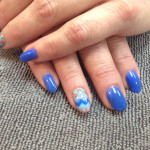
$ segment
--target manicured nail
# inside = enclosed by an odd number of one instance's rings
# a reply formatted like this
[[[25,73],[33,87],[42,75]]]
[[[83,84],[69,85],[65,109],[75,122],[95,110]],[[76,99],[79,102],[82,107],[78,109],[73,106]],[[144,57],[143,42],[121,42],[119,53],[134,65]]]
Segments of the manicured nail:
[[[51,74],[47,74],[43,76],[43,79],[46,86],[49,92],[53,93],[56,92],[57,88],[57,86]]]
[[[27,62],[37,58],[38,56],[37,51],[35,49],[31,49],[25,52],[20,55],[20,58],[22,62]]]
[[[80,111],[85,113],[89,112],[91,108],[90,107],[90,102],[88,97],[87,94],[83,88],[77,88],[73,93],[73,97],[76,105],[79,110]]]
[[[107,90],[107,97],[111,105],[114,109],[118,111],[122,111],[126,109],[127,105],[127,104],[126,100],[124,96],[120,90],[117,86],[113,86]]]
[[[130,89],[132,92],[139,93],[141,90],[141,82],[137,74],[134,70],[132,70],[128,72],[126,76],[127,81]]]
[[[2,32],[0,32],[0,48],[4,47],[4,46],[6,42],[5,40]]]

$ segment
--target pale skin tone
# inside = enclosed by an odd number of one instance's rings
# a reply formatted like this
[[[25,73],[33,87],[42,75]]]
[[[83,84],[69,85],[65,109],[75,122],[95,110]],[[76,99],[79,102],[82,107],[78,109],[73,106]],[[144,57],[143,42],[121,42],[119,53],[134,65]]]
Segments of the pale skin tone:
[[[125,89],[128,89],[128,85],[125,77],[128,71],[135,70],[139,76],[139,72],[126,40],[126,36],[136,35],[150,30],[150,18],[149,20],[150,12],[150,0],[141,1],[143,0],[86,0],[87,1],[79,0],[28,0],[21,2],[18,0],[2,0],[0,3],[0,28],[2,29],[6,42],[4,49],[18,47],[23,45],[23,51],[27,51],[32,48],[36,49],[38,53],[38,58],[28,63],[39,83],[45,88],[46,88],[42,79],[43,75],[51,72],[58,87],[59,85],[59,79],[61,82],[67,97],[71,105],[76,108],[72,95],[72,91],[78,87],[82,87],[87,91],[89,98],[92,104],[92,97],[86,80],[83,73],[76,54],[75,52],[79,50],[79,54],[86,69],[92,80],[97,92],[103,103],[107,108],[112,109],[112,108],[106,96],[106,92],[109,87],[115,85],[119,87],[124,95],[125,97]],[[56,30],[53,28],[59,25]],[[42,39],[38,37],[42,35]]]

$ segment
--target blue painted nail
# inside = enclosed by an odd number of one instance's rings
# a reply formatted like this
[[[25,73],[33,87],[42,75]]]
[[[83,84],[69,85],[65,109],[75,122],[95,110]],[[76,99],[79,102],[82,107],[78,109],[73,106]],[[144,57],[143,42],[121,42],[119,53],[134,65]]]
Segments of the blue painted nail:
[[[20,55],[20,58],[22,62],[27,62],[37,58],[38,56],[37,51],[35,49],[31,49],[25,52]]]
[[[5,40],[2,32],[0,32],[0,48],[4,47],[4,46],[6,42]]]
[[[126,100],[124,96],[120,90],[117,86],[113,86],[107,90],[107,97],[111,105],[114,109],[118,111],[122,111],[126,109],[127,105],[127,104]]]
[[[132,70],[128,72],[126,76],[127,81],[130,89],[132,92],[139,93],[141,90],[141,82],[137,74],[134,70]]]
[[[51,74],[47,74],[43,76],[43,79],[46,86],[49,92],[53,93],[56,92],[57,88],[57,86]]]
[[[85,113],[89,112],[91,108],[90,107],[90,102],[88,97],[87,94],[83,88],[77,88],[73,93],[73,97],[76,105],[79,110],[80,111]]]

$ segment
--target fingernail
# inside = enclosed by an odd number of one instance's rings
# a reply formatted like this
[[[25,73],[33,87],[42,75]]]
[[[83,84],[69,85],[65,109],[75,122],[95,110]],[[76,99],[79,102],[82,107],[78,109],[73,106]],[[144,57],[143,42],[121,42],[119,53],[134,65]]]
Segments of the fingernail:
[[[107,97],[111,105],[114,109],[118,111],[122,111],[126,109],[127,105],[127,104],[126,100],[124,96],[120,90],[117,86],[113,86],[107,90]]]
[[[27,62],[37,58],[38,56],[37,51],[35,49],[31,49],[25,52],[20,55],[20,58],[22,62]]]
[[[47,74],[43,76],[43,78],[46,88],[47,86],[48,91],[52,93],[56,92],[57,88],[57,86],[52,75],[51,74]]]
[[[4,46],[6,42],[5,40],[2,32],[0,32],[0,48],[4,47]]]
[[[73,93],[73,97],[76,105],[79,110],[80,111],[85,113],[89,112],[91,108],[90,107],[90,102],[88,97],[87,94],[83,88],[77,88]]]
[[[140,79],[137,74],[134,70],[132,70],[128,72],[126,76],[127,81],[130,89],[132,92],[139,93],[141,90],[141,83]]]

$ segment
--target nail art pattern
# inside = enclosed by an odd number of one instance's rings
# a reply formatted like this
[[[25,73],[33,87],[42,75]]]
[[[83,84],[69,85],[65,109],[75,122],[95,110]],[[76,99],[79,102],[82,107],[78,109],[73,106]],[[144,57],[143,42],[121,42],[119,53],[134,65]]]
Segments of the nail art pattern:
[[[6,41],[5,40],[2,32],[0,32],[0,48],[1,48],[5,45]]]
[[[88,98],[87,94],[84,89],[80,88],[78,88],[73,92],[73,96],[76,106],[78,107],[79,111],[86,113],[90,111],[91,107],[90,109],[90,102]]]

